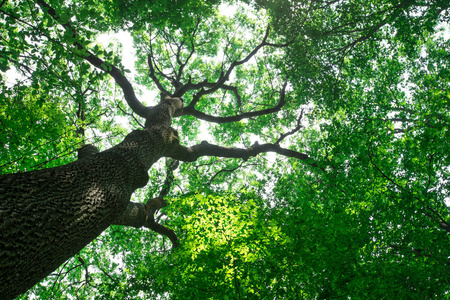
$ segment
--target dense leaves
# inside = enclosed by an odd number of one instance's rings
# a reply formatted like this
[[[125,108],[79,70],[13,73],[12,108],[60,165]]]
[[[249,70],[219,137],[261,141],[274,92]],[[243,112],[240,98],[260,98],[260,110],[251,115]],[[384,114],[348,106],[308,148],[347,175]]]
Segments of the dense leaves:
[[[142,122],[126,105],[120,92],[101,69],[90,66],[77,42],[98,57],[122,70],[119,41],[107,46],[95,42],[99,36],[125,30],[132,36],[136,53],[136,69],[124,73],[137,89],[183,94],[186,114],[173,121],[183,144],[191,146],[203,140],[223,146],[249,148],[255,143],[271,143],[309,155],[306,161],[267,153],[245,160],[207,156],[179,166],[171,186],[169,204],[156,219],[176,231],[181,245],[173,250],[168,239],[148,230],[114,226],[22,298],[95,299],[409,299],[446,299],[450,297],[449,189],[450,143],[450,73],[449,4],[445,1],[267,1],[222,3],[215,1],[85,1],[81,3],[48,1],[63,21],[71,22],[78,35],[64,31],[48,13],[30,1],[3,1],[0,8],[0,65],[2,82],[0,100],[0,173],[9,173],[64,164],[74,159],[75,150],[86,141],[105,147]],[[140,203],[159,194],[166,176],[163,164],[150,169],[150,184],[134,196]],[[143,99],[154,105],[158,100]]]

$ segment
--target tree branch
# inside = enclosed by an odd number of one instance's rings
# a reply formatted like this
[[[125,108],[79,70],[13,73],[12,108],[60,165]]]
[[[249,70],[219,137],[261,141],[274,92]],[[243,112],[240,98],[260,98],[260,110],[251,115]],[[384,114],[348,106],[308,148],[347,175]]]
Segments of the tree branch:
[[[246,168],[244,167],[255,166],[259,164],[253,163],[250,164],[241,164],[238,166],[231,169],[222,169],[217,172],[212,176],[207,184],[210,185],[211,185],[214,180],[218,175],[222,173],[229,172],[231,173],[235,171],[240,168]]]
[[[301,160],[305,160],[309,159],[309,155],[281,147],[275,144],[262,144],[254,143],[251,147],[246,149],[240,148],[225,147],[216,145],[203,141],[202,143],[191,147],[186,147],[179,145],[172,149],[168,149],[165,154],[166,156],[183,161],[194,161],[203,156],[227,157],[230,158],[240,158],[245,161],[249,159],[250,157],[255,156],[261,153],[274,152],[287,157],[296,158]]]
[[[149,76],[153,81],[156,85],[159,90],[164,94],[169,94],[169,93],[163,86],[159,80],[156,76],[155,69],[156,65],[156,63],[154,67],[153,60],[153,49],[150,41],[150,52],[148,55],[147,60],[149,68]],[[181,96],[183,95],[178,95]]]
[[[138,125],[139,123],[139,126],[144,127],[144,125],[136,118],[134,114],[126,112],[120,105],[115,106],[124,114],[133,118]]]
[[[300,130],[303,126],[301,124],[301,118],[302,120],[304,110],[302,108],[300,115],[297,120],[297,124],[295,128],[292,130],[286,133],[281,135],[277,140],[275,143],[275,144],[279,144],[282,140],[288,136],[293,134]]]
[[[150,229],[169,238],[175,248],[178,246],[178,238],[173,230],[162,225],[155,221],[155,213],[163,207],[167,206],[167,202],[162,198],[167,195],[169,191],[174,178],[173,171],[177,169],[179,162],[176,160],[167,161],[167,173],[165,181],[158,197],[150,199],[145,204],[141,203],[131,202],[127,205],[126,210],[113,221],[113,225],[130,226],[137,228],[145,227]]]
[[[419,201],[423,200],[418,197],[411,191],[407,188],[399,184],[393,179],[384,173],[377,164],[375,164],[373,160],[373,156],[371,152],[372,148],[373,141],[371,138],[371,141],[369,145],[368,152],[369,160],[372,166],[374,166],[377,171],[386,179],[402,191],[408,194],[413,198]],[[434,221],[437,222],[440,227],[448,232],[450,232],[450,224],[445,220],[433,209],[429,206],[425,208],[432,212],[432,214],[429,213],[424,210],[426,209],[420,209],[420,211]]]
[[[166,201],[162,198],[169,192],[171,184],[173,180],[173,172],[178,166],[178,161],[172,161],[167,164],[167,176],[159,197],[150,199],[145,203],[128,202],[126,209],[112,222],[113,225],[130,226],[137,228],[146,227],[160,234],[167,236],[171,241],[175,248],[178,244],[178,239],[174,231],[156,222],[153,215],[159,210],[167,205]],[[88,159],[98,153],[98,149],[90,144],[84,146],[78,150],[78,160]]]
[[[285,44],[275,44],[267,42],[269,36],[270,30],[270,26],[267,26],[265,34],[260,44],[259,44],[244,58],[238,61],[234,61],[225,72],[222,72],[217,81],[208,89],[202,89],[196,94],[194,96],[191,102],[187,107],[190,108],[194,108],[197,103],[202,96],[213,93],[220,89],[224,83],[228,80],[231,74],[235,67],[239,66],[248,62],[259,50],[265,46],[276,47],[281,48],[286,47],[294,42],[295,38],[289,42]],[[179,89],[184,89],[188,90],[188,87],[183,86]]]
[[[165,206],[166,206],[166,202],[161,198],[157,197],[149,200],[146,204],[142,203],[132,202],[128,203],[125,211],[115,219],[112,223],[114,225],[127,226],[131,226],[137,228],[141,228],[143,227],[148,228],[160,234],[164,235],[168,237],[172,243],[174,247],[178,246],[178,238],[173,230],[155,222],[154,217],[154,213],[158,210]]]
[[[201,20],[200,16],[199,18],[198,16],[195,28],[192,33],[191,42],[191,49],[189,54],[183,63],[180,58],[181,49],[184,43],[184,40],[177,50],[176,58],[179,65],[179,69],[176,76],[176,82],[174,86],[176,86],[175,87],[177,91],[181,81],[181,79],[184,69],[189,61],[191,59],[195,52],[195,48],[194,39],[195,36],[201,21]],[[180,97],[182,96],[184,95],[180,95]]]
[[[219,123],[219,124],[235,122],[239,121],[243,119],[265,115],[274,113],[280,111],[283,106],[284,106],[286,102],[285,97],[285,91],[287,84],[286,80],[280,93],[280,97],[279,101],[277,105],[271,108],[258,111],[254,111],[248,112],[233,116],[225,116],[227,117],[215,116],[209,115],[197,110],[193,106],[188,106],[183,109],[182,115],[190,115],[203,120],[210,122]]]
[[[131,84],[128,80],[116,66],[104,61],[89,51],[77,41],[73,43],[77,50],[75,54],[86,60],[94,66],[113,77],[116,82],[122,89],[125,99],[132,110],[140,116],[145,118],[149,109],[141,103],[137,98]],[[55,10],[42,0],[37,0],[37,4],[40,6],[44,13],[47,13],[61,25],[62,25],[67,32],[71,32],[73,38],[77,38],[76,30],[73,28],[69,21],[64,23],[58,15]]]
[[[279,48],[286,47],[294,42],[295,38],[284,44],[267,43],[270,31],[270,26],[267,26],[265,34],[261,42],[248,54],[243,59],[232,62],[228,69],[222,72],[216,82],[209,82],[206,78],[204,81],[197,83],[192,83],[191,78],[184,85],[180,82],[184,69],[188,62],[195,52],[195,46],[193,42],[191,42],[192,49],[184,62],[181,61],[180,56],[180,50],[181,44],[178,48],[178,51],[174,55],[180,67],[177,72],[174,71],[176,78],[169,78],[160,71],[156,72],[157,65],[154,59],[152,46],[150,42],[150,52],[147,59],[149,67],[149,76],[155,83],[160,91],[167,94],[167,90],[163,86],[156,75],[158,74],[172,81],[175,79],[178,82],[171,82],[175,88],[174,97],[180,97],[190,90],[199,90],[194,96],[188,107],[193,109],[202,96],[213,93],[220,89],[232,91],[236,96],[237,100],[240,101],[240,98],[235,87],[224,84],[228,81],[231,74],[236,67],[246,63],[262,48],[266,46]],[[191,36],[195,36],[196,31],[195,29]],[[190,110],[193,112],[196,110]],[[198,27],[199,20],[197,24]]]

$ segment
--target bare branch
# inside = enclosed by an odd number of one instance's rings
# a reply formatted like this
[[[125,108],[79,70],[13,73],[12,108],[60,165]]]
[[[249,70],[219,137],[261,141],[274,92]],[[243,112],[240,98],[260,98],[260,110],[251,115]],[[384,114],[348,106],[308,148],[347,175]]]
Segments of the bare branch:
[[[194,95],[192,100],[187,107],[193,112],[195,112],[194,108],[202,96],[213,93],[220,89],[231,90],[235,95],[239,102],[240,98],[235,87],[224,84],[228,81],[231,74],[236,67],[246,63],[262,48],[266,46],[279,48],[286,47],[294,42],[295,38],[284,44],[276,44],[267,42],[270,31],[270,26],[267,26],[265,34],[260,44],[259,44],[245,57],[239,61],[235,61],[229,66],[227,70],[222,72],[216,82],[210,82],[206,79],[199,83],[192,83],[190,78],[187,84],[178,84],[175,92],[173,95],[178,97],[183,96],[188,90],[199,90],[199,92]],[[192,44],[193,49],[185,63],[181,65],[179,72],[182,71],[195,50]],[[153,66],[150,66],[151,62],[151,58],[149,56],[149,65],[151,69],[151,79],[158,81],[154,76],[154,70],[152,71]],[[177,78],[181,78],[180,72],[177,73]]]
[[[259,164],[253,163],[249,164],[241,164],[238,166],[234,168],[230,169],[222,169],[220,170],[211,177],[208,183],[208,185],[211,185],[214,179],[220,174],[225,172],[229,172],[231,173],[235,171],[240,168],[246,168],[244,167],[255,166]]]
[[[166,156],[183,161],[194,161],[203,156],[210,156],[234,158],[240,158],[245,161],[249,159],[250,157],[255,156],[261,153],[274,152],[284,156],[305,160],[309,159],[309,155],[281,147],[275,144],[262,144],[254,143],[251,147],[246,149],[240,148],[225,147],[216,145],[203,141],[202,143],[191,147],[185,147],[180,145],[171,149],[167,150]]]
[[[139,126],[144,127],[143,123],[142,125],[141,123],[135,116],[135,115],[131,113],[131,114],[127,112],[123,109],[122,108],[120,105],[117,105],[117,108],[124,114],[128,116],[130,116],[135,120],[138,125],[139,123]]]
[[[96,265],[96,269],[97,267],[101,272],[102,270],[102,273],[106,275],[110,280],[116,284],[118,284],[118,280],[111,276],[108,272],[98,265]]]
[[[162,225],[155,222],[154,217],[154,212],[166,205],[165,202],[162,198],[157,197],[149,200],[146,204],[142,203],[130,202],[127,206],[125,211],[115,219],[112,223],[114,225],[127,226],[131,226],[137,228],[145,227],[150,229],[160,234],[167,236],[171,241],[175,248],[178,244],[178,239],[174,231]]]
[[[73,42],[77,50],[76,54],[89,62],[94,66],[98,68],[113,77],[116,82],[122,89],[125,98],[128,104],[133,111],[140,116],[145,118],[147,114],[148,108],[141,103],[137,98],[131,84],[128,80],[117,67],[100,59],[78,42]],[[72,33],[73,38],[77,37],[76,31],[69,22],[64,23],[58,15],[55,10],[42,0],[36,0],[41,9],[48,14],[66,29],[65,30]]]
[[[274,113],[280,111],[283,106],[284,106],[286,102],[285,97],[285,91],[287,84],[286,80],[280,93],[280,97],[279,101],[277,105],[271,108],[258,111],[254,111],[248,112],[233,116],[225,116],[227,117],[215,116],[209,115],[197,110],[193,107],[189,105],[183,109],[182,115],[190,115],[195,117],[209,122],[220,123],[226,123],[235,122],[239,121],[243,119],[265,115]]]
[[[299,118],[297,120],[297,126],[292,130],[286,133],[281,135],[277,140],[275,143],[275,144],[279,144],[282,140],[288,136],[293,134],[300,130],[303,126],[301,124],[301,118],[302,120],[304,110],[302,108]]]
[[[228,80],[234,68],[247,62],[263,47],[269,44],[266,42],[269,35],[270,29],[269,25],[266,30],[265,36],[263,38],[262,42],[258,45],[243,59],[239,61],[234,61],[230,66],[227,71],[220,74],[219,78],[215,84],[211,88],[207,89],[201,89],[199,93],[195,94],[192,101],[187,107],[194,108],[197,103],[202,96],[216,92],[221,86],[223,84]]]
[[[184,69],[194,54],[195,53],[195,49],[194,38],[201,21],[201,20],[200,16],[199,18],[198,16],[195,28],[192,33],[191,38],[191,48],[192,48],[188,56],[183,63],[180,58],[181,49],[184,44],[184,41],[179,45],[178,50],[176,56],[177,61],[179,65],[179,69],[176,76],[176,81],[174,85],[174,86],[177,90],[182,84],[181,83],[181,79]],[[183,95],[178,95],[181,96]]]
[[[159,80],[156,76],[155,70],[153,62],[152,53],[153,52],[151,46],[150,49],[150,53],[148,56],[148,60],[147,58],[149,69],[149,75],[150,77],[156,85],[157,87],[161,92],[161,93],[170,94],[163,86]]]

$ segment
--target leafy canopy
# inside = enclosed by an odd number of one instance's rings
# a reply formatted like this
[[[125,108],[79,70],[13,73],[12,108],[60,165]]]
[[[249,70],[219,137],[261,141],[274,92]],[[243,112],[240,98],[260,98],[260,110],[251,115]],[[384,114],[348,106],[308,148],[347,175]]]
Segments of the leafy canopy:
[[[183,145],[194,145],[204,139],[222,146],[249,148],[254,142],[271,143],[309,156],[307,160],[264,154],[246,160],[204,156],[191,163],[183,163],[176,171],[169,202],[159,219],[178,234],[182,246],[171,252],[168,240],[151,231],[114,226],[21,299],[32,297],[70,299],[94,299],[99,296],[114,299],[320,299],[341,298],[367,299],[394,298],[398,299],[449,298],[449,177],[450,77],[449,4],[444,1],[268,1],[220,3],[216,1],[48,1],[63,21],[71,22],[78,35],[63,30],[49,14],[31,1],[3,1],[0,8],[1,25],[0,164],[2,174],[64,164],[75,159],[75,149],[85,141],[106,148],[142,122],[123,101],[121,91],[103,71],[85,62],[82,51],[72,46],[77,42],[110,65],[122,69],[120,40],[106,47],[95,42],[99,35],[124,30],[133,37],[137,68],[127,75],[136,88],[184,93],[186,115],[173,121]],[[163,163],[150,169],[150,185],[134,195],[141,202],[158,194],[166,175]],[[8,69],[20,74],[14,82]],[[214,83],[222,82],[221,88],[214,90]],[[143,99],[153,105],[157,100]]]

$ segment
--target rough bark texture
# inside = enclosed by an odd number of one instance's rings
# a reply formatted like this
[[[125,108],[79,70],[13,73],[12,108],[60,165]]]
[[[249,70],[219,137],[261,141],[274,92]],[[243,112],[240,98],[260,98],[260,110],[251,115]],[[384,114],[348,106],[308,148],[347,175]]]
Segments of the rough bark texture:
[[[147,170],[167,151],[178,144],[178,138],[174,134],[174,130],[166,126],[155,126],[142,130],[133,131],[118,145],[106,151],[89,155],[67,165],[43,170],[0,176],[0,299],[11,299],[26,291],[79,251],[99,235],[125,210],[134,190],[145,185],[148,180]]]

